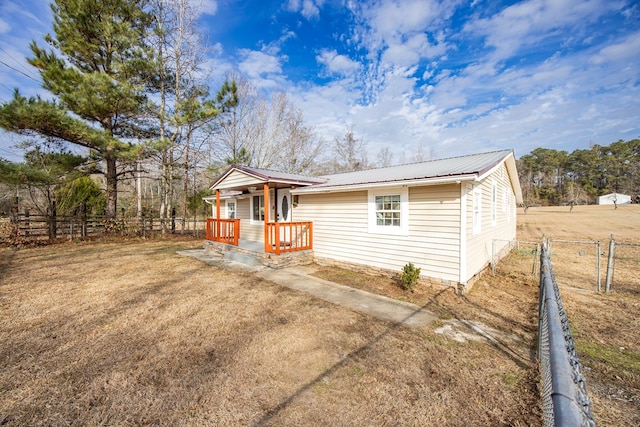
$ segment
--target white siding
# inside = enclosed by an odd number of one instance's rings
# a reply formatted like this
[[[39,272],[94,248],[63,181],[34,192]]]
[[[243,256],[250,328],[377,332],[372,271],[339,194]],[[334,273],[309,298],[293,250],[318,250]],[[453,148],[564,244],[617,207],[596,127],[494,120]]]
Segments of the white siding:
[[[364,191],[310,195],[299,195],[299,205],[294,212],[297,220],[313,220],[314,240],[314,253],[320,257],[400,271],[406,263],[411,262],[422,269],[422,275],[457,282],[459,278],[460,196],[459,184],[409,188],[409,232],[407,236],[368,233],[368,192]]]
[[[508,240],[513,240],[516,236],[515,205],[515,196],[509,180],[509,176],[503,163],[492,174],[479,183],[474,184],[482,190],[481,213],[482,217],[481,232],[475,235],[472,231],[473,225],[473,190],[471,185],[467,183],[467,222],[467,242],[466,255],[467,265],[466,270],[467,276],[464,281],[468,280],[490,263],[493,249],[494,239],[500,239],[494,243],[496,251],[506,246]],[[495,206],[496,218],[495,225],[492,224],[492,212],[493,208],[492,189],[493,181],[497,185]],[[505,196],[509,200],[504,200]]]
[[[250,186],[255,186],[260,188],[265,182],[256,178],[239,171],[233,170],[224,180],[223,187],[220,189],[231,189],[239,187]]]
[[[237,200],[237,216],[240,220],[240,238],[243,239],[264,242],[264,228],[262,224],[251,224],[250,215],[250,198],[248,197]]]

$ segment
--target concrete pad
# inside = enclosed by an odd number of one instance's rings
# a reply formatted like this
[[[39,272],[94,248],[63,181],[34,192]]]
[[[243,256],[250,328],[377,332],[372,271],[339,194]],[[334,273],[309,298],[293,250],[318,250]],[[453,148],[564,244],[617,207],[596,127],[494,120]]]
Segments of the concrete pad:
[[[326,301],[349,308],[355,311],[384,320],[412,327],[418,327],[427,325],[436,318],[435,314],[411,303],[396,300],[318,278],[310,275],[314,269],[307,267],[289,267],[277,270],[266,267],[255,268],[227,260],[220,256],[211,254],[203,250],[187,250],[177,252],[181,255],[193,257],[209,264],[223,267],[240,268],[250,271],[263,278],[289,288],[301,291]]]

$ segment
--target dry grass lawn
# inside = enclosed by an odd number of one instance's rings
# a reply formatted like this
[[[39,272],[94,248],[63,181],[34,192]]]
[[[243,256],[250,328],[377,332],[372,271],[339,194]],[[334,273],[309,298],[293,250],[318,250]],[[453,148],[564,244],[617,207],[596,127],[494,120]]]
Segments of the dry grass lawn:
[[[441,316],[432,326],[412,329],[380,321],[265,281],[247,272],[222,269],[174,254],[179,249],[202,246],[200,241],[174,240],[68,243],[44,247],[0,250],[0,425],[209,425],[234,426],[367,425],[520,426],[541,424],[535,346],[537,322],[537,278],[532,276],[533,254],[517,250],[500,263],[496,276],[486,273],[467,296],[457,296],[451,288],[421,286],[413,293],[402,291],[394,281],[320,266],[316,274],[331,280],[419,304]],[[632,276],[633,263],[616,265],[613,293],[595,293],[595,246],[554,244],[553,262],[584,367],[598,425],[640,425],[640,351],[639,344],[640,294]],[[606,241],[611,233],[629,242],[640,242],[640,207],[578,207],[570,213],[568,208],[533,208],[518,217],[518,239],[538,241],[543,234],[554,239]],[[439,332],[448,328],[469,334],[475,324],[488,331],[489,339],[459,342]]]
[[[449,289],[432,289],[426,306],[441,313],[443,319],[428,327],[412,329],[377,320],[262,280],[249,273],[219,269],[175,254],[175,250],[201,246],[201,241],[135,241],[70,243],[34,248],[0,250],[0,365],[0,425],[267,425],[290,426],[313,425],[432,425],[455,426],[480,425],[538,425],[540,419],[535,362],[531,351],[535,334],[535,286],[502,282],[483,286],[466,298],[459,298]],[[484,340],[461,343],[433,331],[457,317],[481,322],[516,336],[501,339],[499,334],[491,345]],[[522,295],[526,295],[524,310],[514,310]]]

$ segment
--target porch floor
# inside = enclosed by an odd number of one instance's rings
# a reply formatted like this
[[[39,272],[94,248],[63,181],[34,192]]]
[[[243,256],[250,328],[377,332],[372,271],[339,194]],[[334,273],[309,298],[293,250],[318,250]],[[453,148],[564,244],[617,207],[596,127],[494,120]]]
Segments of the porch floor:
[[[280,268],[297,265],[307,265],[313,262],[313,250],[306,250],[282,253],[278,255],[271,253],[265,253],[263,242],[244,239],[239,239],[237,246],[224,243],[207,240],[204,245],[205,252],[211,252],[216,253],[229,260],[233,260],[251,266],[262,265],[273,268]]]
[[[264,244],[263,242],[244,239],[238,239],[238,248],[257,253],[261,254],[265,254],[264,248]]]

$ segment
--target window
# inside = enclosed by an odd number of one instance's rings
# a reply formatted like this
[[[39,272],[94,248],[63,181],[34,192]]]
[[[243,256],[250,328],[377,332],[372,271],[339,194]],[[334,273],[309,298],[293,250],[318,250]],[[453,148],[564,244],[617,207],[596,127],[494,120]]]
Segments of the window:
[[[378,226],[400,226],[400,215],[401,211],[400,206],[400,195],[393,195],[375,196],[376,224]]]
[[[395,189],[375,190],[370,190],[368,198],[369,222],[369,233],[394,234],[408,235],[408,190],[405,188],[393,188]]]
[[[235,200],[228,200],[226,203],[226,217],[229,219],[235,219],[236,217],[236,204]]]
[[[255,195],[251,197],[252,221],[264,221],[264,195]]]
[[[481,188],[477,187],[473,189],[473,212],[472,210],[473,217],[473,234],[475,235],[481,233],[481,207],[482,193]]]

